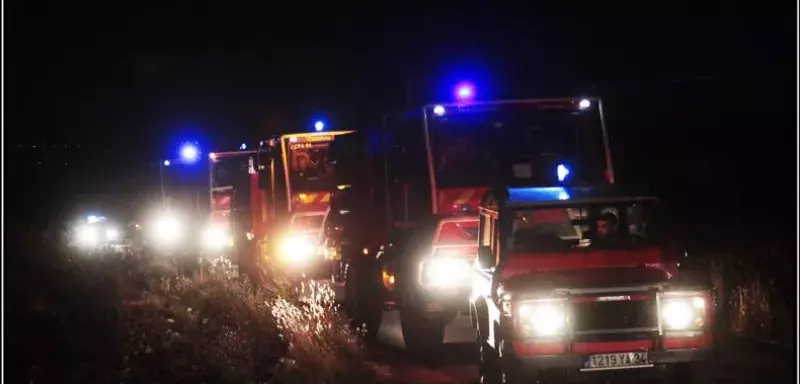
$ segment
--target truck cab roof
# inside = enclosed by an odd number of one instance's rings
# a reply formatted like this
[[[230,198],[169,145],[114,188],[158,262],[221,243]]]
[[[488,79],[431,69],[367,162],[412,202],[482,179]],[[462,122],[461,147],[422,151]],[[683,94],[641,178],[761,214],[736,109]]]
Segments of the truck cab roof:
[[[648,194],[634,188],[606,187],[557,187],[526,187],[493,189],[486,193],[481,202],[481,209],[497,210],[502,202],[504,208],[517,209],[556,206],[564,206],[586,204],[608,204],[641,201],[658,201],[657,197]]]

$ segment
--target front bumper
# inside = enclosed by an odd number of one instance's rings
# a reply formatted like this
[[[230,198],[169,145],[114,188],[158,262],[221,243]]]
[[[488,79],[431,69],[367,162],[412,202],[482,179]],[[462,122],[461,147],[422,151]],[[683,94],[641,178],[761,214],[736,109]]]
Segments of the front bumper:
[[[587,361],[589,355],[571,354],[564,354],[560,355],[538,356],[510,357],[520,362],[525,366],[541,369],[571,368],[578,370],[588,370]],[[711,349],[687,349],[683,350],[648,351],[648,364],[638,368],[644,368],[682,363],[695,362],[703,362],[711,360]],[[619,368],[615,370],[629,370],[632,368]]]

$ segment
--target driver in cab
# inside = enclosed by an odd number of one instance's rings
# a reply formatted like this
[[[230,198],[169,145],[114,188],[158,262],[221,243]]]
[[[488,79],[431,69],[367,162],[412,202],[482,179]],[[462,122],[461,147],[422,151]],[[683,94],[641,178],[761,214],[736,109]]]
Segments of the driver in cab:
[[[596,227],[597,225],[595,244],[602,246],[608,246],[616,244],[619,239],[619,221],[616,215],[610,212],[603,212],[596,221]]]
[[[297,168],[296,166],[295,172],[298,177],[302,179],[311,180],[316,179],[322,176],[322,174],[319,167],[315,165],[312,166],[310,156],[304,153],[302,153],[297,155],[296,160]]]

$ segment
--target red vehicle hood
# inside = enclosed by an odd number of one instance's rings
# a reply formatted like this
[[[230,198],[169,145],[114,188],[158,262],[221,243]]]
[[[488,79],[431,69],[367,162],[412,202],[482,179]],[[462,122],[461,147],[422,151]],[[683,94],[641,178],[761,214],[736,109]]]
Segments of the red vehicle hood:
[[[584,250],[565,253],[531,254],[509,254],[501,273],[501,278],[504,283],[516,286],[520,284],[527,285],[527,282],[545,280],[560,288],[584,288],[622,285],[648,284],[664,281],[675,275],[676,271],[675,263],[668,260],[662,250],[656,247],[625,250]]]

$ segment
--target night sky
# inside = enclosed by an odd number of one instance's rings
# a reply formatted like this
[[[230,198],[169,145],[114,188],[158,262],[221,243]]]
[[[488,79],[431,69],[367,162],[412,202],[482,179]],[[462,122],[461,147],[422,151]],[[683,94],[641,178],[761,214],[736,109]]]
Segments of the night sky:
[[[152,163],[167,154],[183,139],[199,140],[207,150],[235,148],[242,141],[254,142],[273,133],[308,130],[315,116],[324,116],[335,129],[377,125],[381,113],[448,98],[451,84],[466,79],[476,82],[480,97],[598,95],[607,99],[614,154],[621,178],[654,186],[659,193],[684,200],[693,196],[715,203],[712,215],[727,215],[725,205],[745,200],[754,202],[743,209],[758,213],[777,208],[786,211],[784,228],[793,227],[795,158],[795,10],[767,8],[769,2],[692,4],[646,2],[636,7],[610,7],[602,2],[548,2],[552,5],[533,7],[524,3],[426,2],[399,7],[382,2],[325,5],[258,2],[243,7],[230,2],[165,1],[149,2],[34,2],[18,0],[6,1],[6,146],[48,143],[81,144],[82,169],[106,165],[101,183],[131,186],[135,171],[152,171]],[[44,174],[44,189],[70,181],[51,181],[53,167],[33,171],[34,159],[19,162],[7,175],[29,181],[33,174]],[[760,206],[767,185],[773,206]]]
[[[531,7],[524,5],[416,5],[403,8],[373,5],[290,8],[288,2],[277,6],[238,6],[185,1],[139,2],[37,2],[13,1],[7,3],[8,134],[15,139],[47,136],[56,140],[132,140],[160,150],[188,134],[222,146],[225,139],[233,143],[270,131],[302,130],[314,116],[322,113],[342,125],[357,124],[371,114],[448,97],[448,87],[460,78],[478,79],[482,97],[567,93],[602,87],[740,76],[764,78],[794,68],[793,13],[783,10],[728,5],[676,7],[672,4],[655,7],[613,8],[590,2],[560,2],[560,7]]]

